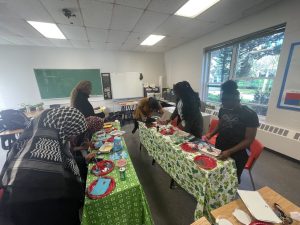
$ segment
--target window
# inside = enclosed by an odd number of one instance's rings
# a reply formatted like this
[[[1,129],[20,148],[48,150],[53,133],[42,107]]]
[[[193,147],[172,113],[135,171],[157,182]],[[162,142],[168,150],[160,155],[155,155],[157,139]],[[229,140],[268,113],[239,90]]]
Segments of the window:
[[[220,104],[220,87],[223,82],[229,79],[235,80],[237,82],[241,96],[241,103],[247,105],[261,115],[266,116],[270,94],[275,76],[279,59],[281,47],[283,42],[285,25],[281,25],[260,32],[225,43],[206,49],[206,78],[204,92],[204,98],[207,102],[218,105]]]

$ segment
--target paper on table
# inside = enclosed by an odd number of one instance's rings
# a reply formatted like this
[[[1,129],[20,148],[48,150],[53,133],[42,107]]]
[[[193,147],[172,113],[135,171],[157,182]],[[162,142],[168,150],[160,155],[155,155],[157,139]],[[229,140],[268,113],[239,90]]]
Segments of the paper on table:
[[[276,223],[280,223],[282,222],[273,211],[270,207],[264,200],[260,194],[256,191],[250,191],[238,190],[238,194],[239,194],[242,200],[252,215],[258,220],[266,222]]]

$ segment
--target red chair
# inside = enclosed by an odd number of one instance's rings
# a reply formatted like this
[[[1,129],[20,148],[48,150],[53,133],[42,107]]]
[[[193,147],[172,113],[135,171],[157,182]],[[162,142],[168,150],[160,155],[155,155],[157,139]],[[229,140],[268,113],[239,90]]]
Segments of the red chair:
[[[219,121],[218,119],[212,119],[209,126],[209,133],[212,133],[215,128],[218,125]],[[209,141],[210,144],[215,145],[217,136],[219,135],[217,134],[213,136]]]
[[[260,142],[256,139],[255,139],[250,146],[250,155],[246,164],[244,168],[244,169],[248,170],[252,185],[253,189],[254,191],[255,189],[255,187],[251,171],[257,159],[258,159],[264,148],[264,147],[261,142]]]

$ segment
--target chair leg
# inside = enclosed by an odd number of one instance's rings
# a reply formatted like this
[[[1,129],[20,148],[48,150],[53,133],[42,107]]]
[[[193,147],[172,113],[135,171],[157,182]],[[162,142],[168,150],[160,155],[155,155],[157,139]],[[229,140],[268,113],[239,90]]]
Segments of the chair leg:
[[[155,163],[155,159],[152,160],[152,165],[156,164]]]
[[[251,170],[248,170],[250,178],[252,184],[253,190],[257,190],[255,188],[255,186],[252,175]]]

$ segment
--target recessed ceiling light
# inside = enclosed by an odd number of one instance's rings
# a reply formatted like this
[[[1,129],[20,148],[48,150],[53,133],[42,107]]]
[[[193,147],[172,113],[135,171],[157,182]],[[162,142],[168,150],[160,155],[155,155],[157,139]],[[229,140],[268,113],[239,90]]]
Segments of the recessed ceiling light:
[[[140,45],[146,45],[150,46],[154,45],[158,42],[164,38],[165,38],[165,36],[159,35],[151,35],[147,37]]]
[[[44,36],[47,38],[60,39],[66,39],[66,38],[56,24],[52,23],[39,22],[33,21],[26,21],[32,26]]]
[[[175,14],[176,15],[186,17],[193,18],[197,16],[215,4],[221,0],[190,0],[184,4]]]

